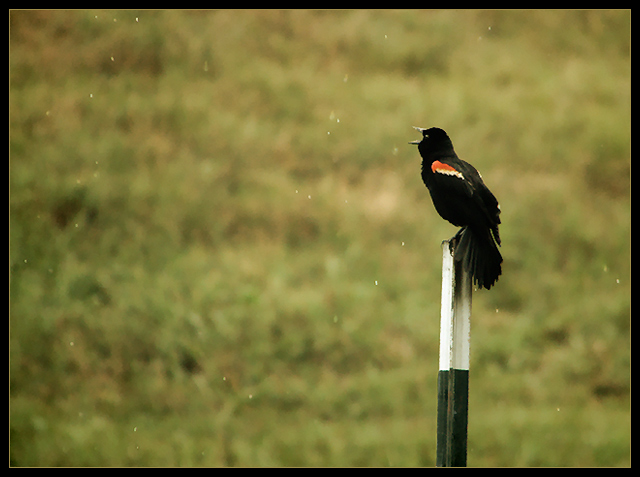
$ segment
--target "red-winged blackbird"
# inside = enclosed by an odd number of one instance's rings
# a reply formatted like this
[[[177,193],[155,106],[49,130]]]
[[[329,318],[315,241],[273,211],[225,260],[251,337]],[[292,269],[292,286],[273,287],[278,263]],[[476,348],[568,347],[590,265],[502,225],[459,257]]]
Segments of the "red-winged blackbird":
[[[414,127],[423,134],[422,140],[409,143],[417,145],[422,158],[422,178],[429,191],[436,210],[442,218],[461,228],[455,236],[457,242],[454,259],[462,262],[465,269],[470,271],[478,287],[489,289],[497,280],[501,272],[502,257],[496,244],[501,244],[498,227],[500,210],[498,202],[495,197],[485,185],[479,172],[468,163],[458,158],[450,139],[444,130],[437,128],[426,129]]]

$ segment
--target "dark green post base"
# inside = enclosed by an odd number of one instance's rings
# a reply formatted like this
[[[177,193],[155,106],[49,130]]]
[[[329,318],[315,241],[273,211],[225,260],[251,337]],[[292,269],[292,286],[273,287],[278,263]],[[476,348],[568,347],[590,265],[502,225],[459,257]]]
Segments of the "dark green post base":
[[[438,371],[437,394],[437,444],[436,467],[466,467],[467,455],[467,435],[469,370],[450,369]]]

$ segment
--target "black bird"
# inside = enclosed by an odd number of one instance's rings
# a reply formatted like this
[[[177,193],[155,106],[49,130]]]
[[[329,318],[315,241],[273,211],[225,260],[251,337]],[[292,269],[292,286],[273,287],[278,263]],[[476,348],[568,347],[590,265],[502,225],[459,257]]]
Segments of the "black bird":
[[[500,208],[497,200],[484,183],[480,174],[473,166],[459,158],[454,150],[452,142],[445,131],[434,127],[428,129],[413,127],[424,135],[422,140],[409,143],[417,145],[422,158],[422,179],[429,191],[436,210],[442,218],[461,228],[454,238],[457,242],[454,256],[454,260],[461,262],[472,275],[477,287],[489,289],[497,280],[501,272],[502,257],[497,246],[501,244],[498,226],[500,222]]]

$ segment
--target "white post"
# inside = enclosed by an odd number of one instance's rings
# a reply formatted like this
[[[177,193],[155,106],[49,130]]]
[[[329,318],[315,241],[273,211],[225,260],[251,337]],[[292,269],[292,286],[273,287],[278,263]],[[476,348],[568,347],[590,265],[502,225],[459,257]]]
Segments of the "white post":
[[[466,466],[467,442],[469,351],[472,285],[471,276],[459,263],[455,263],[454,256],[456,241],[452,240],[442,242],[443,255],[439,371],[438,378],[437,444],[436,463],[437,467]]]

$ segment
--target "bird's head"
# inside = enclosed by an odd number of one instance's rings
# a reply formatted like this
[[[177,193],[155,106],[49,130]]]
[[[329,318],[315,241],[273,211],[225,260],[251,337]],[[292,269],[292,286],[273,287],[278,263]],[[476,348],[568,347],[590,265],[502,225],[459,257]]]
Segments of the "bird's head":
[[[440,150],[444,149],[448,149],[453,147],[450,139],[445,131],[437,127],[427,128],[414,127],[417,131],[421,132],[423,136],[421,140],[409,142],[409,144],[417,145],[421,154]]]

